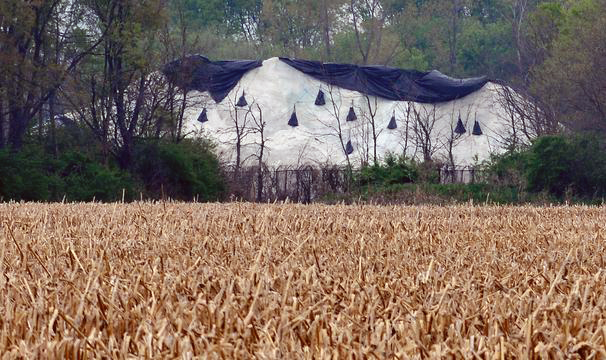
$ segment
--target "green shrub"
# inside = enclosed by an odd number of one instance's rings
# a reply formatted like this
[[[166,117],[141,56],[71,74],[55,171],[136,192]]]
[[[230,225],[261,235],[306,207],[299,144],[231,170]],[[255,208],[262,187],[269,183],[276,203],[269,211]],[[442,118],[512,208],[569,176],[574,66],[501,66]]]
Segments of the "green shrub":
[[[418,170],[416,164],[415,164],[404,156],[397,156],[393,154],[388,154],[383,163],[362,167],[355,180],[358,185],[363,186],[371,185],[380,186],[386,186],[394,184],[410,183],[416,181],[418,177]]]
[[[590,198],[598,196],[603,196],[606,192],[606,144],[603,139],[588,135],[578,135],[573,137],[553,136],[540,137],[530,148],[526,169],[526,177],[528,184],[528,189],[532,191],[546,191],[559,197],[567,193],[572,195]]]
[[[488,181],[493,184],[499,185],[514,186],[521,190],[527,188],[525,172],[527,161],[527,152],[516,151],[497,156],[492,156],[486,167],[485,167],[488,174]]]
[[[214,200],[222,197],[225,189],[224,182],[219,162],[212,150],[212,146],[206,141],[198,139],[196,140],[186,139],[177,144],[165,142],[143,142],[137,145],[135,152],[134,171],[137,177],[144,183],[147,196],[163,196],[183,200],[197,199],[203,201]]]
[[[36,147],[27,147],[17,153],[11,153],[7,151],[0,151],[0,196],[3,200],[46,201],[92,201],[93,199],[101,201],[115,201],[121,199],[123,188],[128,199],[134,198],[136,192],[134,183],[129,174],[105,166],[80,152],[70,151],[62,154],[56,159],[46,154]]]
[[[574,181],[573,176],[570,172],[574,154],[572,154],[569,141],[561,136],[546,136],[536,140],[531,148],[527,157],[526,172],[526,177],[528,185],[528,190],[536,192],[544,190],[557,196],[562,195],[566,188]]]
[[[0,151],[0,201],[16,200],[35,201],[99,201],[121,201],[124,190],[124,200],[128,201],[138,199],[141,192],[145,198],[161,198],[162,196],[189,201],[196,199],[203,201],[220,199],[224,192],[224,182],[218,159],[214,155],[212,146],[203,140],[191,140],[187,139],[178,144],[163,142],[140,142],[136,147],[131,173],[119,169],[114,163],[102,161],[102,155],[92,147],[85,149],[78,146],[68,147],[55,157],[45,152],[41,147],[29,145],[16,154],[5,150]]]
[[[564,195],[573,196],[589,199],[604,196],[606,192],[606,143],[604,139],[590,135],[577,135],[569,137],[559,135],[555,136],[543,136],[534,141],[531,147],[522,152],[510,153],[494,158],[489,168],[491,182],[503,185],[512,185],[535,193],[544,192],[562,199]]]
[[[55,196],[56,200],[65,196],[66,201],[90,201],[94,200],[107,202],[121,200],[124,190],[125,200],[131,200],[136,198],[136,186],[130,174],[115,168],[105,166],[80,152],[70,151],[63,154],[54,162],[55,168],[55,173],[59,180],[60,188],[54,189]]]
[[[12,153],[7,150],[0,150],[0,200],[7,200],[44,201],[49,200],[50,196],[49,185],[52,180],[47,171],[46,166],[46,160],[43,152],[36,148],[28,148],[18,153]]]
[[[446,204],[467,203],[471,201],[476,204],[517,204],[527,202],[550,203],[535,196],[530,198],[526,193],[520,193],[517,188],[510,186],[498,186],[487,184],[442,184],[420,183],[408,183],[406,184],[395,184],[383,187],[361,189],[358,193],[338,194],[331,194],[324,197],[319,201],[330,203],[344,202],[349,204],[359,202],[366,203],[389,204]]]

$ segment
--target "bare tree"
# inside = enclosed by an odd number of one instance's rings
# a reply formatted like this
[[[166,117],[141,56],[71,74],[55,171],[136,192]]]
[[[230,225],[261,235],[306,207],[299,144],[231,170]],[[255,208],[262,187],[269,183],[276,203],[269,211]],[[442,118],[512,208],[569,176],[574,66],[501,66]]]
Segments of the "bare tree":
[[[463,140],[463,134],[455,131],[459,118],[465,128],[465,129],[469,129],[470,119],[472,111],[472,105],[468,106],[466,111],[462,114],[460,112],[455,114],[455,107],[453,103],[451,114],[451,120],[449,124],[449,131],[447,136],[442,138],[442,147],[446,149],[448,160],[449,165],[452,170],[454,170],[456,166],[453,149]]]
[[[242,148],[246,145],[245,141],[248,136],[254,132],[250,125],[253,118],[253,107],[256,103],[254,101],[242,107],[235,106],[241,93],[238,87],[234,93],[234,99],[226,98],[228,101],[226,105],[229,113],[230,126],[224,128],[221,132],[222,134],[226,134],[233,137],[227,140],[227,145],[233,145],[235,149],[236,157],[234,164],[234,180],[238,179],[242,165]]]
[[[177,58],[183,59],[189,54],[200,44],[200,33],[195,31],[190,31],[190,23],[186,15],[186,0],[177,0],[172,2],[175,13],[175,24],[174,28],[168,23],[164,24],[163,30],[159,32],[160,45],[162,48],[161,55],[163,64],[167,64]],[[164,125],[168,125],[171,137],[174,142],[179,142],[186,136],[183,132],[186,111],[193,107],[198,107],[205,104],[197,99],[192,99],[191,93],[172,82],[167,82],[166,87],[165,100],[161,108],[166,112],[167,118],[161,120],[156,123],[156,137],[162,132]]]
[[[360,162],[360,166],[367,166],[370,162],[372,150],[372,131],[370,122],[367,115],[360,111],[360,123],[352,129],[353,131],[353,136],[356,140],[357,148],[359,154]]]
[[[499,135],[499,140],[505,148],[512,150],[524,145],[528,144],[535,138],[542,135],[556,133],[559,128],[554,112],[549,110],[549,105],[543,102],[539,99],[533,98],[528,94],[520,89],[517,91],[511,87],[503,84],[498,86],[496,92],[497,103],[505,110],[503,114],[496,114],[508,124],[507,131]]]
[[[376,117],[378,109],[378,99],[375,95],[371,103],[371,97],[365,94],[364,97],[366,101],[367,111],[363,112],[364,117],[370,126],[371,130],[370,135],[372,136],[373,156],[373,161],[376,166],[378,163],[377,145],[378,139],[383,130],[378,128]]]
[[[414,116],[412,116],[411,111],[412,107],[410,102],[406,103],[406,107],[405,110],[402,110],[401,101],[394,108],[393,114],[396,116],[396,113],[404,115],[401,121],[403,126],[399,126],[397,129],[400,139],[400,145],[402,149],[402,153],[407,157],[409,147],[412,139],[412,128],[411,124],[414,120]]]
[[[74,46],[74,29],[82,29],[83,25],[82,8],[78,2],[62,2],[58,0],[51,1],[19,2],[0,1],[0,51],[2,55],[0,59],[0,97],[2,114],[0,118],[0,147],[7,145],[16,151],[22,147],[25,134],[35,119],[42,120],[42,110],[49,107],[49,101],[54,102],[58,91],[69,77],[73,75],[83,60],[93,53],[106,38],[107,31],[90,30],[88,41],[82,49]],[[68,45],[72,51],[58,56]],[[52,104],[50,112],[54,111]]]
[[[263,112],[259,104],[255,104],[259,115],[255,115],[252,111],[251,113],[252,123],[251,129],[251,133],[258,134],[259,136],[259,142],[256,142],[259,148],[258,153],[255,155],[257,159],[257,189],[256,199],[259,203],[263,198],[263,187],[264,171],[265,167],[264,158],[266,147],[266,143],[268,139],[266,138],[265,131],[267,123],[263,118]]]
[[[336,137],[338,140],[342,150],[346,157],[347,166],[351,169],[351,164],[350,155],[346,149],[347,143],[350,139],[345,139],[345,131],[341,117],[342,99],[342,95],[340,89],[332,85],[328,85],[327,89],[330,101],[330,106],[326,108],[332,118],[329,122],[321,119],[317,120],[328,129],[327,136]]]
[[[412,102],[408,104],[410,105],[413,118],[412,128],[413,132],[413,139],[417,148],[422,152],[424,162],[432,162],[434,153],[439,149],[440,143],[434,140],[438,135],[435,128],[437,121],[442,117],[438,115],[436,105],[422,105],[418,106]]]
[[[525,64],[525,57],[523,53],[524,49],[523,38],[523,28],[525,20],[529,11],[529,0],[508,0],[504,2],[510,6],[511,13],[511,17],[510,19],[513,38],[515,42],[516,56],[518,71],[524,78],[524,82],[528,81],[528,70]]]
[[[450,9],[449,24],[447,32],[448,34],[449,59],[449,63],[450,67],[449,70],[452,75],[455,71],[457,59],[458,41],[458,37],[460,30],[460,21],[459,17],[464,9],[464,7],[461,0],[449,0]]]
[[[161,109],[162,105],[166,100],[167,93],[166,88],[166,80],[160,73],[153,73],[147,74],[141,74],[141,78],[127,85],[121,93],[121,108],[119,112],[115,106],[116,98],[107,95],[110,87],[109,72],[101,75],[93,74],[89,77],[83,76],[70,82],[60,89],[61,97],[71,109],[71,115],[91,130],[94,136],[101,145],[102,153],[107,161],[109,155],[113,155],[116,159],[124,161],[120,164],[127,167],[135,138],[149,134],[155,123],[162,121],[163,117]],[[123,158],[128,151],[127,158]]]

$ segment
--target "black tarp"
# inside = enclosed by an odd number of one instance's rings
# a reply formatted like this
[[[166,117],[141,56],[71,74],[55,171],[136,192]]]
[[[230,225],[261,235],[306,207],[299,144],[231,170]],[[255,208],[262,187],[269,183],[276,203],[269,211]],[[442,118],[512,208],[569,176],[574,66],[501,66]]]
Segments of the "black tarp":
[[[466,133],[466,130],[464,125],[460,117],[461,116],[459,116],[456,127],[454,130],[454,133],[458,134],[462,134]]]
[[[384,66],[362,66],[280,58],[284,62],[294,68],[320,81],[346,89],[395,101],[412,101],[426,103],[433,103],[453,100],[467,95],[478,90],[489,81],[486,77],[463,79],[457,79],[449,77],[435,70],[427,72],[400,69]],[[186,90],[208,91],[213,99],[220,103],[237,84],[245,73],[262,65],[262,61],[211,61],[202,55],[191,55],[182,59],[176,60],[165,65],[162,70],[171,82]],[[283,86],[295,86],[287,83]]]
[[[245,97],[245,93],[243,92],[238,101],[236,104],[236,106],[240,107],[244,107],[248,105],[248,103]]]
[[[298,125],[298,119],[296,114],[296,110],[293,110],[293,111],[289,120],[288,123],[291,127],[297,127]]]
[[[208,121],[207,113],[207,109],[205,108],[204,107],[202,111],[199,115],[198,119],[197,119],[200,123],[204,123]]]
[[[353,121],[357,120],[357,116],[353,107],[352,105],[349,109],[348,116],[347,114],[346,121]]]
[[[395,113],[391,118],[389,124],[388,123],[387,129],[388,129],[392,130],[397,128],[397,124],[395,116]]]
[[[483,135],[483,133],[481,129],[480,125],[478,121],[475,121],[474,124],[472,134],[475,135]]]
[[[315,105],[320,106],[325,105],[325,96],[324,92],[320,89],[318,92],[315,102]]]
[[[347,145],[346,143],[345,151],[346,155],[349,155],[353,153],[354,149],[353,144],[352,146],[351,140],[348,140]]]
[[[203,92],[208,91],[215,102],[221,102],[237,84],[245,73],[255,68],[262,66],[262,61],[211,61],[205,57],[200,55],[191,55],[184,58],[170,62],[163,67],[162,71],[172,83],[188,91],[193,90],[197,90]]]
[[[488,82],[488,77],[483,77],[464,79],[457,79],[449,77],[435,70],[427,72],[423,72],[412,70],[406,70],[384,66],[360,66],[348,64],[324,63],[313,61],[279,58],[284,62],[296,69],[320,81],[343,88],[395,101],[412,101],[424,103],[432,103],[448,101],[460,98],[480,89]]]

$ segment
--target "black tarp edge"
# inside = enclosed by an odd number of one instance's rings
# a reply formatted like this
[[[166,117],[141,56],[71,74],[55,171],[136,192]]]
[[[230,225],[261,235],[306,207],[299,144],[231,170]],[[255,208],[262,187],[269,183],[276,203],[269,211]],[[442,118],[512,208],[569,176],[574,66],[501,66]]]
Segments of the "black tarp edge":
[[[449,101],[461,98],[480,89],[490,80],[486,77],[459,79],[449,77],[435,70],[427,72],[407,70],[384,66],[361,66],[349,64],[325,63],[280,57],[280,60],[297,70],[327,84],[369,95],[396,101],[413,101],[423,103],[435,103]],[[191,55],[184,58],[170,62],[163,67],[162,71],[172,83],[186,90],[208,91],[213,100],[218,103],[222,101],[238,83],[244,74],[263,65],[261,60],[213,61],[201,55]]]
[[[244,74],[251,70],[262,66],[262,60],[212,61],[201,55],[191,55],[184,58],[173,61],[165,65],[162,70],[166,77],[174,84],[188,91],[195,90],[203,92],[208,91],[213,100],[217,103],[221,102],[238,83]]]
[[[334,86],[395,101],[413,101],[423,103],[435,103],[449,101],[461,98],[482,88],[489,80],[486,76],[466,79],[458,79],[449,77],[436,70],[425,72],[401,69],[385,66],[360,66],[351,64],[325,63],[314,61],[292,59],[281,57],[279,59],[294,68],[318,80]]]

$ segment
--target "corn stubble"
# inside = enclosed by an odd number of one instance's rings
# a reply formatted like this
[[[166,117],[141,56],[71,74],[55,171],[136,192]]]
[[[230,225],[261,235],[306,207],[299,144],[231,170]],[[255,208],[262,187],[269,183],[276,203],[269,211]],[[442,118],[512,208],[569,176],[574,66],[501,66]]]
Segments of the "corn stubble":
[[[499,359],[508,358],[604,358],[606,342],[605,246],[606,209],[592,207],[519,207],[427,206],[407,207],[295,205],[138,203],[130,204],[0,204],[0,353],[3,358],[191,358],[208,356],[212,358],[406,358],[449,357]]]

